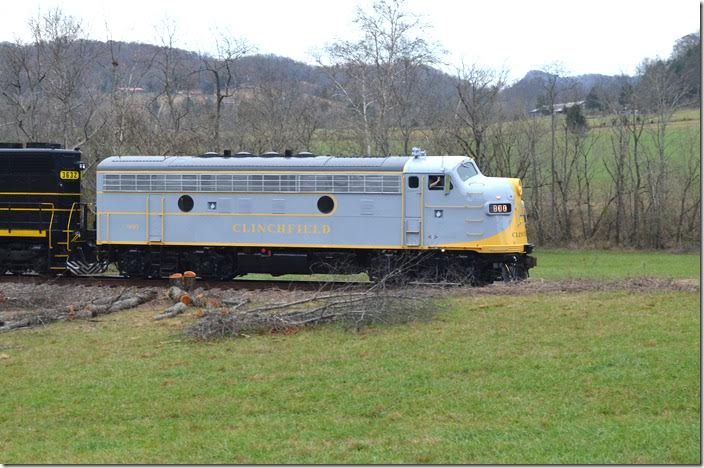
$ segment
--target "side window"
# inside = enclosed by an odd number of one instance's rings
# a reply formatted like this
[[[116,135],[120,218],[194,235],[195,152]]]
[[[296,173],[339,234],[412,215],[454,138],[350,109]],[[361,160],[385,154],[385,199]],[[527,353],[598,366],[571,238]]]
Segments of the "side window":
[[[408,179],[408,187],[414,189],[419,187],[419,180],[418,176],[410,176]]]
[[[431,190],[443,190],[444,184],[444,175],[430,175],[428,178],[428,189]]]
[[[428,178],[428,190],[444,190],[445,175],[430,175]]]

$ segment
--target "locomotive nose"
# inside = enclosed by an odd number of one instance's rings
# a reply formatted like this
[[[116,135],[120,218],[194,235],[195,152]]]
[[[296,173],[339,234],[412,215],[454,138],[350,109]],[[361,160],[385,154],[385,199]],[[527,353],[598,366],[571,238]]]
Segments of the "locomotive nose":
[[[511,193],[516,195],[518,199],[517,203],[518,201],[522,195],[523,188],[520,179],[516,178],[509,178],[508,181],[509,186]]]
[[[508,178],[501,181],[495,189],[495,199],[506,202],[517,203],[520,201],[522,193],[522,187],[520,179]]]

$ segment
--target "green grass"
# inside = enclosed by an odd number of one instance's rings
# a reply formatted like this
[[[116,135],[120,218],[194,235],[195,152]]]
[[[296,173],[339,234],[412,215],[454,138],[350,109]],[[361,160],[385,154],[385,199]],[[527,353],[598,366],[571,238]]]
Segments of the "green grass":
[[[313,274],[309,275],[301,274],[290,274],[275,276],[268,274],[251,273],[237,278],[238,279],[252,280],[269,281],[303,281],[328,282],[365,282],[369,280],[368,275],[365,273],[345,275],[346,274]]]
[[[532,255],[538,258],[538,266],[530,271],[531,277],[549,280],[572,279],[609,279],[651,277],[657,278],[700,279],[700,253],[675,253],[660,251],[598,250],[585,250],[546,248],[538,247]],[[332,281],[367,281],[367,274],[351,275],[287,275],[276,277],[269,275],[251,274],[243,277],[247,279],[293,281],[299,280]]]
[[[0,463],[614,463],[700,463],[699,294],[679,292],[642,294],[596,293],[511,296],[448,297],[449,309],[430,322],[393,327],[377,327],[356,335],[331,326],[287,336],[273,335],[199,343],[187,340],[179,333],[187,317],[153,323],[153,309],[112,314],[94,322],[76,321],[0,335]]]
[[[694,145],[688,150],[697,152],[700,135],[699,108],[685,108],[674,113],[668,127],[669,154],[676,166],[683,164],[685,148],[680,147],[689,139],[694,139]],[[597,181],[605,181],[608,175],[603,166],[602,159],[611,159],[612,147],[610,141],[611,130],[610,126],[614,116],[591,115],[586,117],[590,128],[587,141],[596,140],[588,157],[595,162],[593,168]],[[338,130],[320,129],[315,133],[310,150],[317,154],[331,154],[354,155],[360,152],[359,142],[354,133],[348,130]],[[655,116],[645,115],[646,123],[641,140],[641,151],[654,151],[652,135],[656,129]],[[543,136],[538,144],[539,154],[549,155],[550,143],[550,116],[532,117],[541,123]],[[392,130],[390,140],[390,154],[400,155],[404,154],[403,141],[400,134]],[[414,131],[411,138],[411,147],[427,140],[428,129]],[[560,115],[558,119],[557,144],[558,152],[564,148],[564,130],[561,130],[564,116]],[[511,131],[512,122],[505,122],[505,131]]]
[[[648,277],[665,278],[687,278],[698,279],[700,275],[700,254],[680,254],[658,251],[646,252],[640,251],[596,250],[552,249],[537,248],[533,255],[538,258],[538,266],[530,271],[531,277],[554,280],[559,279],[578,278],[607,279]]]

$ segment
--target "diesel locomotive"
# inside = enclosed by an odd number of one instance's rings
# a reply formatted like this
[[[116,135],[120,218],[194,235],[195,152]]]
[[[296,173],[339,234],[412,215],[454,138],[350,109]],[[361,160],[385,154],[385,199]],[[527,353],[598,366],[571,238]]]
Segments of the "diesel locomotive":
[[[369,157],[342,157],[299,155],[206,154],[201,156],[112,156],[102,161],[97,167],[97,245],[105,260],[116,263],[123,276],[156,277],[191,268],[203,277],[226,278],[249,273],[368,273],[372,277],[381,277],[402,267],[406,277],[444,277],[449,273],[477,284],[495,281],[525,278],[536,262],[526,235],[526,216],[519,179],[484,177],[473,160],[460,156],[428,156],[416,149],[413,156]]]
[[[536,262],[526,235],[526,216],[519,179],[485,177],[471,158],[457,156],[428,156],[415,148],[412,156],[368,157],[338,157],[295,154],[206,153],[198,156],[110,156],[97,165],[95,219],[88,223],[88,204],[81,202],[80,180],[83,167],[78,149],[68,150],[47,144],[5,145],[0,147],[0,271],[19,274],[32,271],[42,274],[95,274],[114,264],[125,277],[162,277],[176,271],[195,270],[203,278],[227,279],[250,273],[368,273],[371,278],[381,278],[393,271],[403,271],[403,278],[461,279],[476,284],[525,278]]]
[[[85,205],[81,204],[80,178],[83,168],[80,151],[62,149],[58,144],[36,143],[21,144],[15,143],[0,143],[0,274],[7,272],[18,274],[34,272],[44,275],[65,273],[71,266],[75,273],[84,274],[92,273],[102,268],[96,268],[94,234],[90,234],[85,224]]]

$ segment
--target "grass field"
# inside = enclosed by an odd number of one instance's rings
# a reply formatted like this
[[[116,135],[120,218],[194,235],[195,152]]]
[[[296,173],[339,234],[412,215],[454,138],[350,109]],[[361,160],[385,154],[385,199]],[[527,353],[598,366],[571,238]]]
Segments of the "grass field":
[[[686,167],[685,161],[687,154],[698,155],[700,136],[700,117],[698,108],[685,108],[675,112],[667,127],[667,148],[668,156],[675,168]],[[587,120],[590,130],[587,137],[586,147],[590,148],[589,157],[593,164],[592,169],[596,183],[608,183],[610,179],[603,163],[604,159],[611,162],[613,149],[611,139],[612,134],[611,123],[614,118],[613,114],[605,116],[588,116]],[[359,154],[359,142],[352,131],[319,129],[316,133],[310,150],[317,154],[337,154],[350,155]],[[640,142],[641,160],[647,153],[654,157],[655,149],[653,138],[657,130],[655,116],[644,115],[646,123]],[[548,157],[550,146],[550,116],[533,117],[542,125],[542,137],[538,144],[538,156]],[[404,155],[404,146],[400,135],[394,136],[393,131],[390,143],[390,154]],[[558,116],[557,147],[558,153],[564,149],[564,132],[561,128],[563,116]],[[422,142],[427,140],[427,133],[431,130],[415,130],[412,136],[412,142]],[[499,174],[484,174],[492,177]]]
[[[538,267],[531,271],[531,277],[555,280],[560,279],[585,278],[604,278],[608,279],[648,277],[661,278],[700,278],[700,255],[691,253],[685,254],[677,254],[668,252],[656,251],[647,252],[641,251],[593,250],[554,249],[544,249],[538,248],[534,254],[538,259]]]
[[[192,316],[154,323],[150,308],[104,316],[94,322],[76,321],[0,335],[0,463],[565,463],[700,463],[700,321],[698,293],[681,291],[556,293],[515,296],[474,294],[471,289],[444,298],[446,308],[431,322],[372,328],[356,334],[331,326],[285,335],[267,335],[200,343],[185,338],[180,331]],[[595,278],[607,257],[615,260],[602,268],[600,277],[652,276],[698,278],[698,256],[680,256],[666,268],[667,254],[557,252],[543,251],[534,277],[559,278],[561,263],[583,264]],[[642,270],[655,261],[662,269]]]

